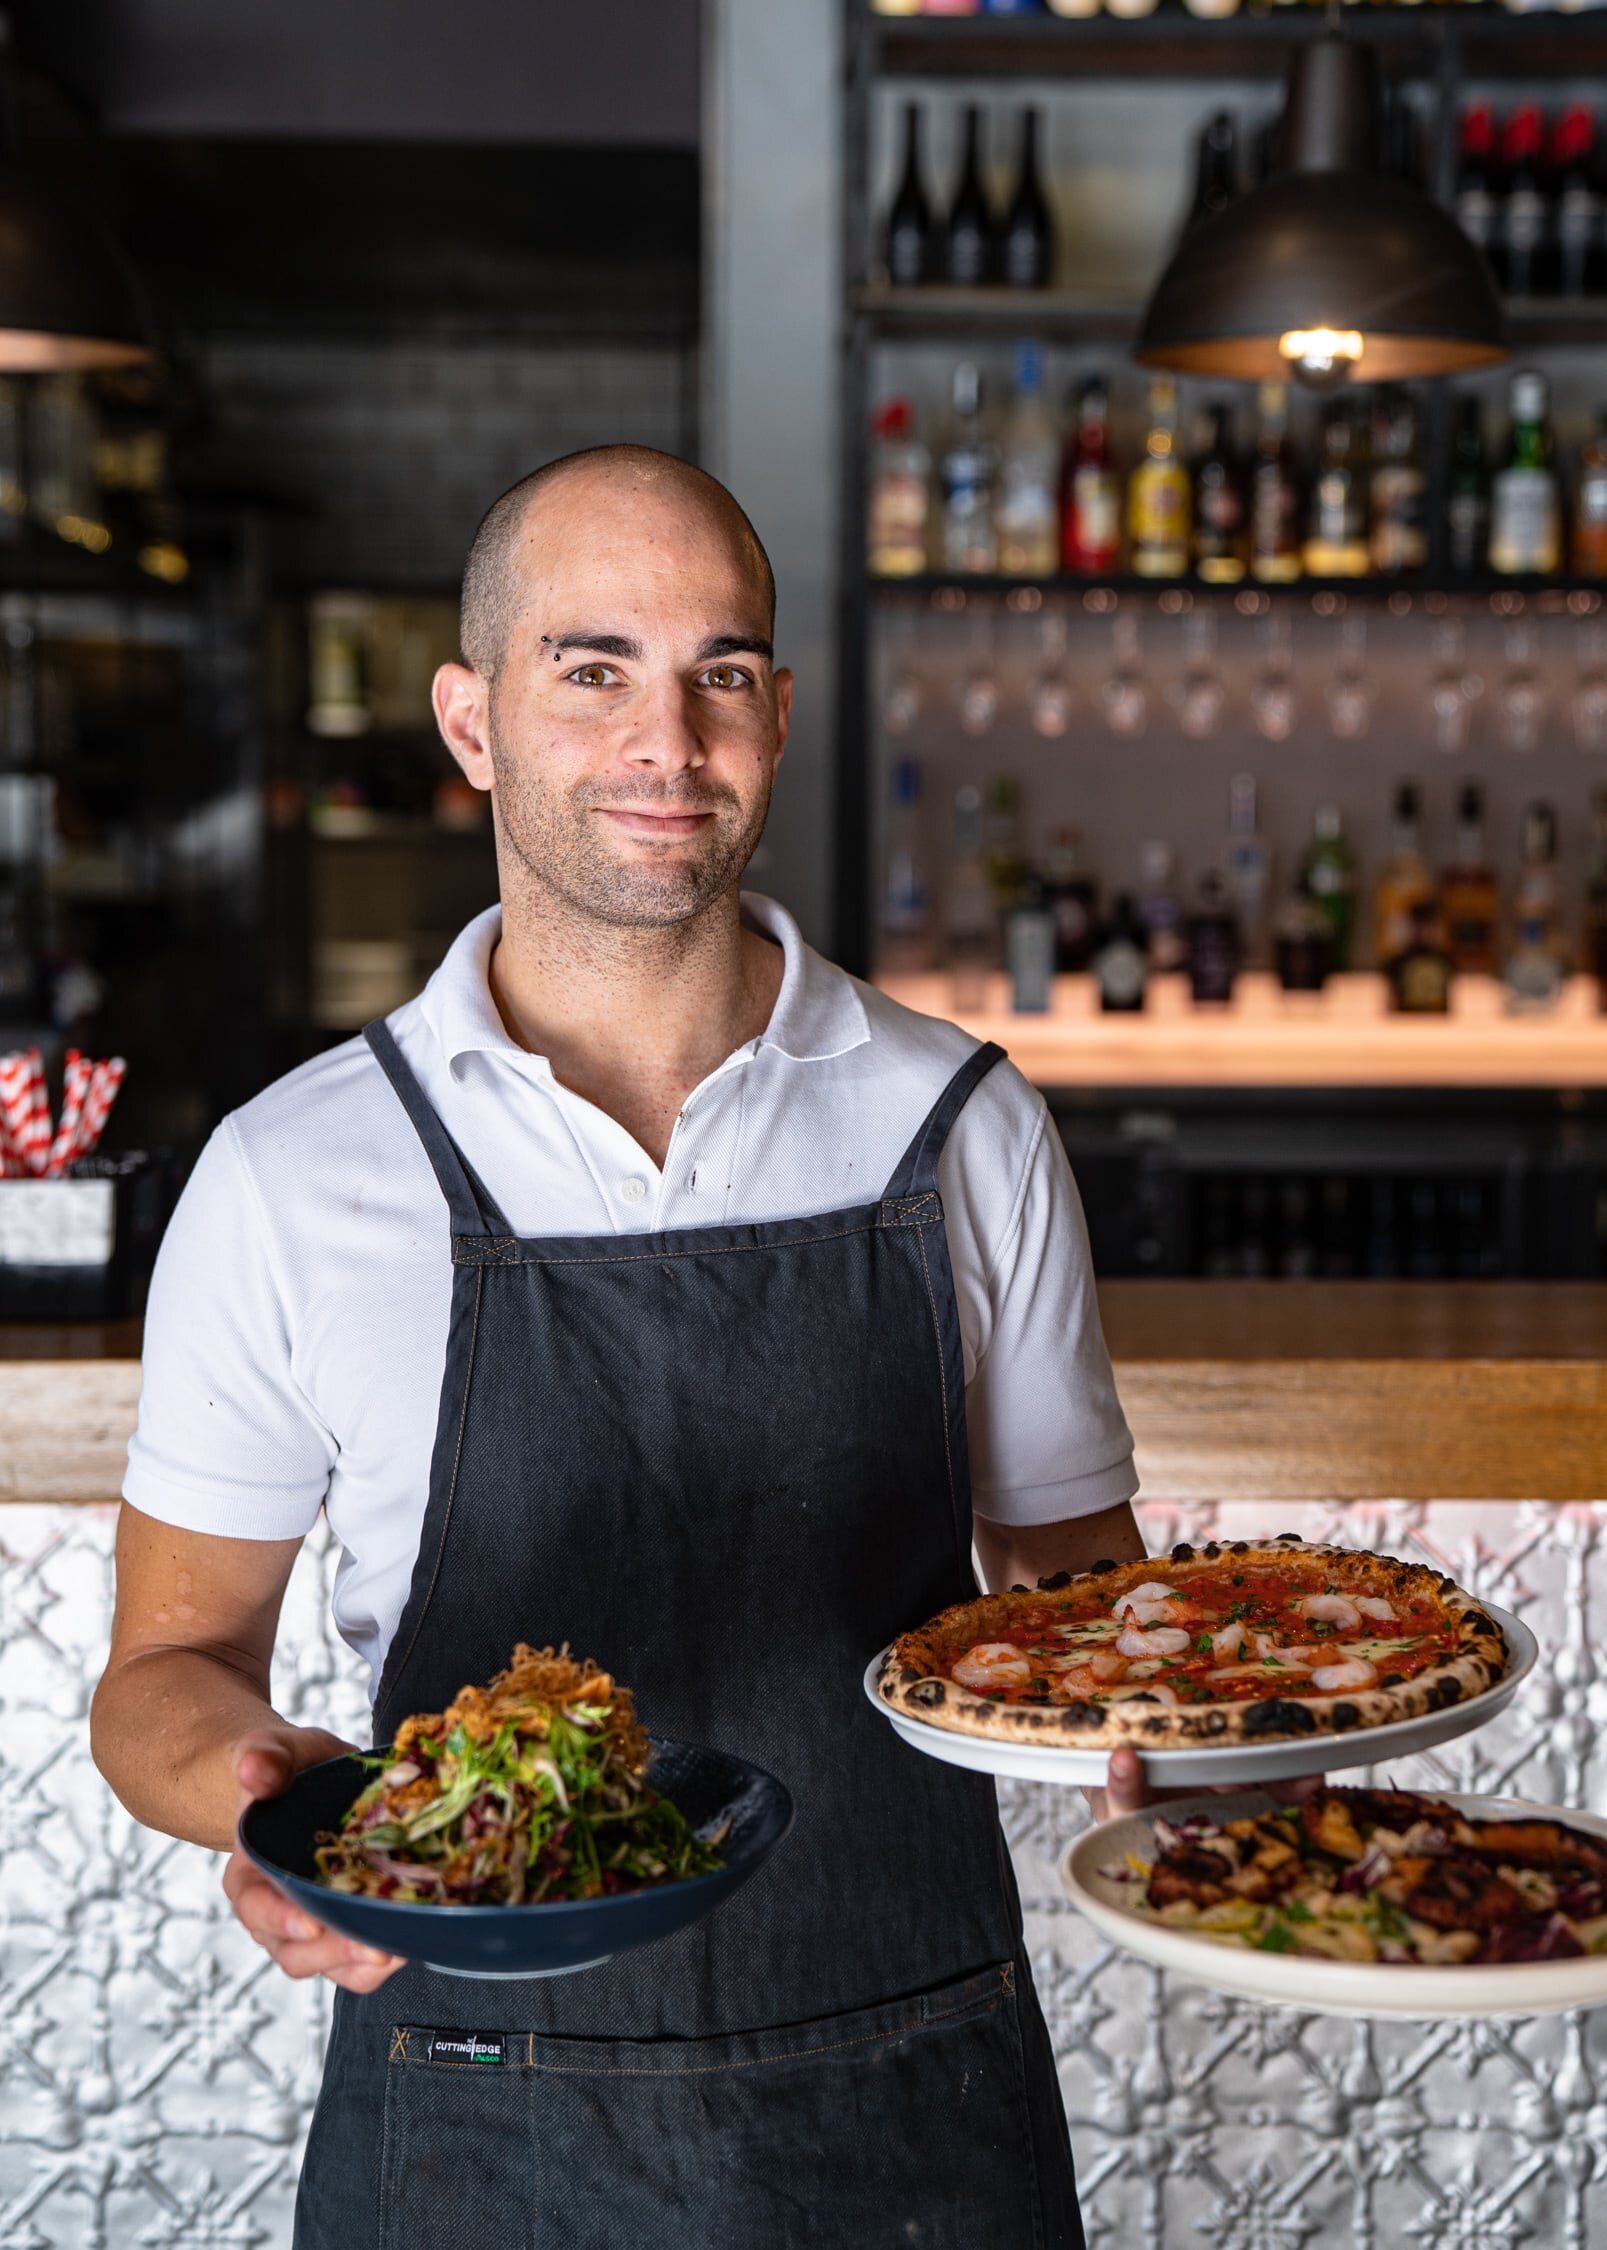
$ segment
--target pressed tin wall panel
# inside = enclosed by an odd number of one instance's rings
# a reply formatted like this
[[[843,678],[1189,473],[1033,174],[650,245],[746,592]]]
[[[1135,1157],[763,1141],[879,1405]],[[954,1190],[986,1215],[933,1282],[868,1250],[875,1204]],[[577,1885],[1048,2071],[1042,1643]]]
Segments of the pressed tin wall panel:
[[[110,1509],[0,1507],[0,2250],[287,2250],[297,2160],[318,2073],[327,2004],[321,1989],[287,1985],[223,1913],[216,1858],[137,1828],[115,1807],[87,1759],[85,1716],[110,1617]],[[1010,1782],[1000,1790],[1026,1907],[1028,1944],[1058,2051],[1091,2244],[1140,2250],[1578,2250],[1607,2241],[1607,2015],[1444,2026],[1353,2024],[1219,2000],[1131,1961],[1097,1939],[1060,1894],[1057,1863],[1084,1816],[1079,1794]],[[1390,1772],[1419,1786],[1497,1791],[1600,1809],[1607,1797],[1601,1739],[1607,1719],[1607,1555],[1599,1506],[1415,1503],[1290,1509],[1275,1527],[1261,1506],[1142,1509],[1151,1547],[1288,1527],[1431,1561],[1532,1623],[1548,1656],[1511,1711],[1485,1731]],[[314,1541],[298,1566],[284,1618],[275,1695],[288,1716],[358,1735],[366,1717],[357,1667],[326,1621],[332,1552]]]

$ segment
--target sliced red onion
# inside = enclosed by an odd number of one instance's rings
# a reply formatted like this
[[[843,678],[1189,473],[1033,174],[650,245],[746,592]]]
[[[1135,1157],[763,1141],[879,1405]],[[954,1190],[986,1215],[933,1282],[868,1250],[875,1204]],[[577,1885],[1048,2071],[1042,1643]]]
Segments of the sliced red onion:
[[[1339,1876],[1334,1887],[1338,1893],[1361,1893],[1371,1888],[1390,1872],[1392,1863],[1387,1853],[1378,1845],[1370,1845],[1360,1860],[1353,1863]]]

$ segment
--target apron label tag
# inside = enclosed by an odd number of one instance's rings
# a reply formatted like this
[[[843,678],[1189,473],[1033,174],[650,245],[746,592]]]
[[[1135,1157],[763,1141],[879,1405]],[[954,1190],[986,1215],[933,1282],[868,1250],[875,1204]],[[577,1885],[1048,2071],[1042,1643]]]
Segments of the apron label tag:
[[[413,2064],[433,2064],[457,2067],[501,2066],[509,2062],[510,2035],[398,2025],[392,2029],[389,2060]]]

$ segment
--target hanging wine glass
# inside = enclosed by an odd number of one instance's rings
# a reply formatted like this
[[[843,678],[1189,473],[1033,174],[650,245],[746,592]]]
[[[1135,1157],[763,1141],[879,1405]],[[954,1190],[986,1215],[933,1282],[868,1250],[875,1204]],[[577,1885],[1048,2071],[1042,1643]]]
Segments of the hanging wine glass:
[[[1101,702],[1111,733],[1128,740],[1141,734],[1147,724],[1149,700],[1141,672],[1138,618],[1130,612],[1117,612],[1112,623],[1113,669],[1101,687]]]
[[[1059,740],[1069,730],[1075,698],[1065,666],[1068,634],[1066,617],[1060,610],[1045,610],[1041,630],[1042,669],[1029,690],[1028,707],[1030,723],[1037,734],[1046,739]]]
[[[1601,624],[1592,624],[1585,628],[1581,640],[1580,670],[1570,705],[1570,718],[1577,749],[1596,756],[1607,750],[1607,651]]]
[[[1177,697],[1179,727],[1190,740],[1207,740],[1218,731],[1227,702],[1226,686],[1218,665],[1216,622],[1212,607],[1203,603],[1183,617],[1184,674]]]
[[[1000,685],[994,653],[994,626],[991,610],[981,610],[971,620],[969,658],[957,694],[958,716],[962,729],[974,739],[991,732],[997,718],[1000,704]]]
[[[1366,620],[1360,613],[1345,615],[1340,621],[1338,654],[1327,692],[1327,706],[1331,729],[1337,740],[1355,740],[1366,734],[1372,714],[1373,693],[1366,666]]]
[[[1535,632],[1530,624],[1518,622],[1507,627],[1504,649],[1506,667],[1499,692],[1498,707],[1503,746],[1516,754],[1534,754],[1540,747],[1545,717],[1545,690],[1536,662]]]
[[[1433,667],[1428,699],[1437,750],[1448,755],[1460,754],[1468,745],[1474,706],[1484,687],[1482,677],[1470,668],[1466,657],[1464,627],[1459,619],[1446,619],[1436,628],[1433,645]]]
[[[920,716],[924,698],[923,685],[917,664],[915,620],[906,610],[896,610],[889,623],[887,638],[887,660],[879,714],[884,732],[893,737],[905,736],[914,728]]]
[[[1292,636],[1287,611],[1276,607],[1265,617],[1261,628],[1263,644],[1261,663],[1251,689],[1250,700],[1253,721],[1259,733],[1269,742],[1287,741],[1294,728],[1298,708],[1291,663]]]

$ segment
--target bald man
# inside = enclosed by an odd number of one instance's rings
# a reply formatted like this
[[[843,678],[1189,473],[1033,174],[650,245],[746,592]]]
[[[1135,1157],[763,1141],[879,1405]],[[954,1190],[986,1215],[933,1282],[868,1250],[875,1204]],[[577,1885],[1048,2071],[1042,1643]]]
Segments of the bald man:
[[[493,812],[501,902],[468,925],[420,996],[269,1088],[217,1129],[170,1225],[150,1301],[141,1410],[124,1490],[114,1642],[93,1715],[96,1758],[130,1811],[157,1828],[227,1852],[239,1809],[346,1746],[274,1714],[268,1683],[280,1604],[298,1548],[322,1510],[341,1549],[334,1623],[371,1669],[374,1742],[496,1672],[519,1641],[590,1655],[631,1686],[654,1733],[733,1751],[782,1777],[797,1807],[793,1831],[732,1901],[679,1935],[569,1976],[476,1984],[364,1951],[305,1917],[234,1852],[224,1882],[240,1922],[286,1974],[341,1988],[297,2206],[297,2250],[386,2250],[438,2240],[575,2249],[1071,2250],[1082,2241],[1063,2114],[989,1781],[911,1753],[863,1701],[863,1666],[896,1632],[973,1593],[972,1546],[994,1586],[1139,1553],[1130,1441],[1110,1382],[1075,1189],[1041,1101],[994,1049],[898,1007],[813,954],[779,905],[740,891],[786,742],[793,682],[772,660],[774,580],[752,525],[715,481],[669,456],[618,446],[552,463],[499,500],[477,533],[464,581],[462,654],[433,684],[440,733]]]

